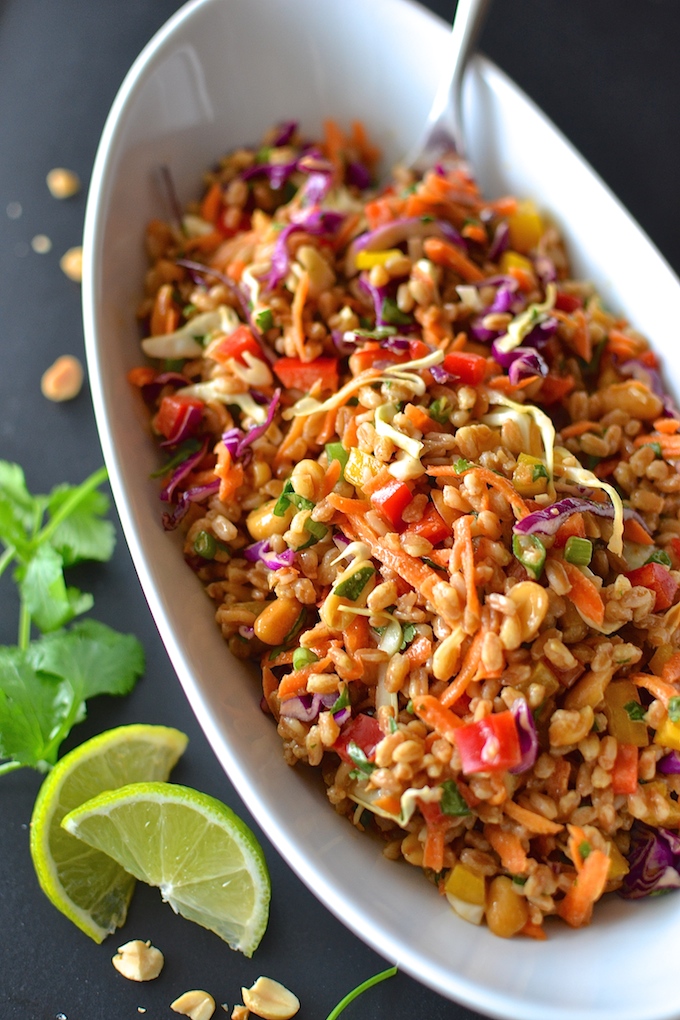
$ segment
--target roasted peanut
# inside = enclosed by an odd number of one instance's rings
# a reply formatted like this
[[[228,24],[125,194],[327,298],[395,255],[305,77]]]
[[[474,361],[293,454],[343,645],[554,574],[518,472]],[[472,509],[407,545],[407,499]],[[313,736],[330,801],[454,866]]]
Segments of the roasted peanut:
[[[216,1004],[214,998],[208,993],[202,990],[191,990],[184,993],[170,1004],[170,1008],[174,1011],[191,1018],[191,1020],[210,1020],[214,1013]]]
[[[289,1020],[299,1011],[300,1003],[296,996],[284,986],[271,978],[260,976],[250,988],[241,988],[243,1001],[250,1011],[264,1020]]]
[[[277,501],[273,499],[247,514],[246,525],[252,537],[257,541],[263,540],[274,535],[283,535],[288,528],[294,511],[290,506],[282,516],[278,516],[273,513]]]
[[[515,890],[512,880],[506,876],[498,876],[490,882],[487,895],[486,916],[488,927],[495,935],[506,938],[510,938],[523,928],[529,918],[528,905],[526,899]]]
[[[117,952],[112,958],[112,963],[116,970],[129,980],[140,982],[152,980],[158,977],[164,965],[164,958],[160,950],[152,946],[150,941],[131,940],[118,948]]]
[[[46,398],[54,402],[61,402],[75,398],[82,388],[84,375],[82,365],[78,359],[70,355],[62,355],[43,373],[41,380],[41,391]]]
[[[503,646],[508,650],[513,650],[519,647],[522,643],[533,640],[547,614],[549,606],[549,598],[545,589],[539,584],[533,581],[522,581],[510,589],[509,597],[517,607],[516,613],[506,618],[501,626],[500,636]]]
[[[256,636],[265,643],[274,646],[280,645],[293,628],[299,617],[302,610],[300,602],[294,598],[278,598],[266,605],[265,609],[259,614],[254,623],[254,628]]]

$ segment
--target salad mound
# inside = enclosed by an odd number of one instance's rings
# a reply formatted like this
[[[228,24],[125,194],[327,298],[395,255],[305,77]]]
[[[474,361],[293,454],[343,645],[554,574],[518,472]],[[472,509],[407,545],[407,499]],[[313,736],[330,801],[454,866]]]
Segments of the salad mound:
[[[207,176],[201,200],[146,229],[151,262],[140,312],[148,363],[131,371],[167,460],[161,469],[164,526],[183,530],[185,558],[214,602],[216,620],[234,656],[261,664],[262,706],[279,729],[285,761],[321,769],[331,804],[357,826],[379,834],[386,857],[419,866],[459,915],[500,935],[545,938],[544,918],[556,915],[575,928],[589,923],[594,905],[608,890],[635,898],[679,885],[680,770],[680,414],[662,385],[657,357],[636,329],[603,306],[592,283],[573,279],[559,231],[529,199],[483,197],[463,164],[437,165],[421,179],[402,169],[380,193],[372,185],[378,156],[360,123],[345,133],[330,121],[321,140],[309,142],[292,121],[271,130],[260,146],[231,151]]]

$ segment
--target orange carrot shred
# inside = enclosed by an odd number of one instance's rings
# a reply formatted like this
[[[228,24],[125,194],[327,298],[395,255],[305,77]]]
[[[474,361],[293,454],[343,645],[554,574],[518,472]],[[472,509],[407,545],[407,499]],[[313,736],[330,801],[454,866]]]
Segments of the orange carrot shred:
[[[562,565],[571,586],[569,596],[577,608],[581,610],[588,619],[599,625],[604,622],[605,607],[600,593],[594,582],[589,578],[576,566],[565,560]]]
[[[467,282],[474,283],[484,279],[484,275],[481,269],[451,243],[439,238],[427,238],[424,242],[423,247],[425,254],[430,260],[453,270]]]
[[[439,699],[431,695],[421,695],[413,700],[413,708],[415,713],[419,718],[433,729],[442,737],[451,743],[455,743],[455,731],[464,724],[457,716],[442,705]]]

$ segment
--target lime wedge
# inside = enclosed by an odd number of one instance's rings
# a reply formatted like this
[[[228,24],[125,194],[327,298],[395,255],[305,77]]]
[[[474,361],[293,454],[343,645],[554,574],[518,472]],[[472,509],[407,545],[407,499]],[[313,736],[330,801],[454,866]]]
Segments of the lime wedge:
[[[98,944],[124,922],[135,879],[103,853],[86,847],[60,827],[62,819],[70,811],[102,791],[111,790],[137,780],[166,779],[186,747],[187,737],[179,731],[171,728],[138,724],[116,728],[90,739],[64,756],[44,780],[35,803],[31,822],[30,849],[39,883],[51,902]]]
[[[216,799],[187,787],[159,782],[139,782],[97,796],[68,814],[61,823],[67,832],[112,858],[134,877],[160,889],[162,897],[176,912],[216,933],[233,948],[250,957],[261,940],[267,924],[270,898],[270,881],[263,852],[254,834],[232,810]]]

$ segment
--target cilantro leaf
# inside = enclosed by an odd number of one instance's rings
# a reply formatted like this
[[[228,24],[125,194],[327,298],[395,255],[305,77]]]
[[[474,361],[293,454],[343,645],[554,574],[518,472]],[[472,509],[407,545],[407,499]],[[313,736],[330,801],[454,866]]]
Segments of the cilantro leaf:
[[[99,694],[122,695],[129,693],[144,668],[144,653],[141,645],[135,637],[119,633],[96,620],[83,620],[73,625],[69,630],[47,635],[32,644],[31,654],[36,670],[63,679],[68,679],[84,700]]]
[[[105,495],[98,491],[92,491],[80,500],[76,508],[69,513],[68,517],[57,525],[50,539],[50,544],[61,554],[65,568],[83,560],[108,561],[112,555],[115,543],[115,534],[113,525],[110,521],[102,519],[109,507],[109,501]],[[60,486],[51,493],[47,508],[48,513],[52,518],[63,507],[65,502],[76,491],[72,486]]]
[[[67,586],[63,574],[63,560],[59,553],[48,544],[39,546],[26,567],[19,567],[15,574],[24,606],[37,626],[44,632],[55,630],[69,621],[76,615],[90,609],[93,603],[92,597]]]

